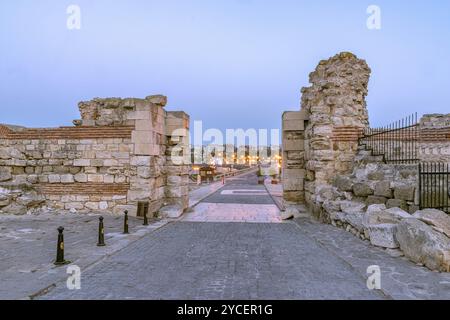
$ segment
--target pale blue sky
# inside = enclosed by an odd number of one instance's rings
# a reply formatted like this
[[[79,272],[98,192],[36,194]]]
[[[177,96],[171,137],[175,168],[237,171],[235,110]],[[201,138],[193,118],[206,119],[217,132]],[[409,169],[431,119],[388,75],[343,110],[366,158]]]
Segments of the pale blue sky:
[[[341,51],[352,51],[368,62],[373,71],[368,101],[371,124],[381,125],[416,111],[420,113],[448,113],[450,96],[450,1],[352,1],[348,0],[336,1],[176,0],[152,1],[124,0],[40,0],[1,0],[0,5],[0,122],[40,127],[66,125],[79,118],[77,102],[98,97],[142,97],[161,92],[169,97],[168,110],[183,110],[190,114],[192,120],[204,120],[204,128],[278,128],[283,110],[299,110],[300,87],[308,85],[308,75],[321,59],[327,58]],[[76,3],[81,8],[82,28],[77,32],[66,28],[66,7]],[[366,28],[367,6],[377,4],[382,9],[382,29],[374,32]]]

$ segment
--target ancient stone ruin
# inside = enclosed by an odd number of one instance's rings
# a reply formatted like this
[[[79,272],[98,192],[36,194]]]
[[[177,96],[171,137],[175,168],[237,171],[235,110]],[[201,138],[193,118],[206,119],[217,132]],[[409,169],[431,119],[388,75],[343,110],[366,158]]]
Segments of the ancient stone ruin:
[[[147,205],[149,215],[159,213],[168,216],[178,216],[188,207],[188,178],[189,166],[179,161],[173,163],[172,154],[180,155],[188,151],[188,142],[189,116],[183,112],[168,112],[164,110],[167,100],[165,96],[157,95],[141,99],[130,98],[126,99],[115,98],[99,99],[78,103],[82,119],[73,121],[75,126],[67,127],[38,129],[4,125],[0,125],[0,213],[21,214],[42,210],[82,212],[108,212],[118,214],[127,209],[131,215],[136,215],[139,201]]]
[[[319,220],[343,228],[364,240],[370,241],[373,245],[385,248],[393,255],[403,255],[434,270],[450,271],[450,215],[438,210],[430,209],[420,210],[419,199],[425,191],[420,191],[418,164],[411,160],[387,163],[384,155],[375,153],[362,142],[363,133],[370,127],[365,98],[368,93],[368,84],[371,71],[366,62],[349,53],[341,53],[325,61],[321,61],[310,77],[311,86],[302,89],[301,110],[283,113],[283,185],[284,199],[289,209],[304,206]],[[416,134],[412,139],[416,153],[411,152],[411,146],[400,140],[410,135],[413,128],[407,127],[395,139],[382,137],[380,143],[386,143],[397,155],[403,152],[417,156],[417,162],[439,161],[445,164],[450,163],[450,115],[436,115],[424,115],[414,129]],[[438,194],[447,204],[450,194]],[[442,190],[450,190],[446,185]]]

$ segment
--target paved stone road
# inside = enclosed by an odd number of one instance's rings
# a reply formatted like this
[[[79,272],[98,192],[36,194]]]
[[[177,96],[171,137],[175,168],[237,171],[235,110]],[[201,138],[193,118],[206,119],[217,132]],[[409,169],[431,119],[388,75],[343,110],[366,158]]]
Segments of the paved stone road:
[[[391,299],[450,299],[450,275],[432,272],[401,258],[390,257],[384,250],[376,248],[342,230],[307,219],[299,219],[281,223],[276,205],[270,203],[270,196],[256,184],[255,176],[249,174],[232,180],[225,186],[203,200],[182,220],[154,227],[153,232],[136,234],[124,244],[122,240],[113,245],[119,235],[114,233],[114,228],[120,229],[120,220],[109,219],[108,224],[112,232],[107,240],[111,248],[91,249],[95,239],[95,224],[90,225],[97,217],[72,218],[73,224],[70,229],[75,230],[87,219],[88,229],[81,227],[79,231],[92,229],[87,237],[69,233],[66,242],[72,242],[72,253],[82,269],[81,290],[70,291],[66,287],[64,275],[65,268],[47,270],[48,262],[53,255],[53,245],[45,249],[35,245],[48,236],[34,233],[25,227],[31,225],[18,218],[14,231],[2,230],[3,236],[9,239],[0,244],[2,256],[11,259],[1,265],[0,278],[4,291],[11,297],[20,297],[31,288],[43,288],[60,279],[54,287],[35,298],[42,299]],[[367,267],[375,264],[382,268],[382,291],[371,291],[366,288]],[[99,254],[88,262],[83,260],[83,254]],[[53,230],[59,222],[48,218]],[[42,260],[43,270],[33,268]],[[12,248],[24,248],[24,252],[15,253]],[[222,223],[208,222],[221,218]],[[59,272],[51,276],[47,275],[49,271]],[[216,199],[226,199],[225,203],[219,203]],[[112,250],[109,254],[100,250]],[[29,240],[24,246],[23,238]],[[215,188],[204,193],[214,192]],[[148,229],[138,229],[143,232]]]
[[[136,242],[88,270],[82,274],[81,290],[70,291],[62,284],[42,298],[47,299],[382,299],[383,295],[368,290],[364,278],[356,274],[350,266],[304,234],[292,223],[269,224],[249,223],[205,223],[177,222],[166,226]]]
[[[381,299],[386,297],[380,293],[367,290],[365,277],[356,274],[350,265],[301,232],[294,223],[281,223],[278,210],[264,186],[257,185],[256,175],[252,173],[228,181],[226,185],[205,199],[181,221],[169,225],[133,244],[86,271],[82,274],[82,289],[78,291],[68,291],[63,284],[41,298],[48,299]],[[217,219],[226,223],[211,223]]]
[[[29,297],[59,281],[67,279],[66,267],[54,267],[53,262],[56,254],[57,232],[57,226],[65,226],[65,258],[82,268],[86,268],[104,257],[114,253],[152,231],[169,222],[168,220],[152,221],[148,227],[141,226],[143,221],[130,217],[129,222],[130,235],[123,235],[123,216],[105,216],[105,235],[106,247],[97,247],[98,225],[98,215],[92,214],[87,215],[75,214],[43,214],[36,216],[32,215],[20,216],[0,216],[0,299],[24,299]]]
[[[281,218],[278,207],[275,204],[264,186],[257,183],[257,177],[255,172],[251,172],[234,178],[228,178],[225,186],[223,186],[217,191],[207,197],[194,207],[194,210],[183,217],[183,221],[200,222],[242,222],[277,223],[281,222]]]

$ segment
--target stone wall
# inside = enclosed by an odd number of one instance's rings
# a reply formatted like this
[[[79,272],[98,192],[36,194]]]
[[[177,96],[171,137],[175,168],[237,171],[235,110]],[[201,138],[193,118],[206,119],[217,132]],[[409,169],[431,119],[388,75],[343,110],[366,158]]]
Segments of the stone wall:
[[[421,118],[419,126],[420,133],[419,152],[419,159],[424,162],[439,162],[450,163],[450,114],[428,114],[430,115],[425,115]]]
[[[170,118],[173,113],[164,111],[166,96],[150,96],[145,99],[122,99],[118,98],[100,99],[80,103],[79,107],[82,120],[74,120],[75,127],[36,129],[0,125],[0,212],[22,214],[36,209],[63,210],[82,212],[99,211],[120,213],[127,209],[131,215],[136,215],[137,201],[149,201],[149,213],[156,213],[160,208],[173,202],[168,194],[172,188],[168,182],[166,167],[168,143],[166,126],[180,125],[181,129],[188,130],[188,115],[184,116],[186,123],[172,124]],[[186,208],[187,194],[178,194],[182,211]],[[188,170],[184,167],[177,166],[179,176],[187,174]]]

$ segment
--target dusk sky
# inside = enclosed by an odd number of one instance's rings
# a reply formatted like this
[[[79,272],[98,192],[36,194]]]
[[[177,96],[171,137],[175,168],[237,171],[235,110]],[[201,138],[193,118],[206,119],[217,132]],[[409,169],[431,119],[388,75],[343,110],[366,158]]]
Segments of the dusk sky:
[[[367,61],[372,70],[368,100],[371,125],[383,125],[412,113],[450,113],[450,1],[313,1],[189,0],[178,1],[96,0],[48,1],[1,0],[0,5],[0,123],[17,124],[33,127],[70,125],[72,120],[80,118],[76,103],[96,97],[142,97],[159,93],[169,96],[168,110],[182,110],[190,114],[192,120],[203,120],[204,128],[279,128],[283,111],[300,109],[300,88],[308,85],[308,76],[321,59],[326,59],[342,51],[350,51]],[[81,30],[69,30],[66,25],[68,5],[77,4],[81,10]],[[381,30],[369,30],[366,25],[368,5],[381,7]]]

